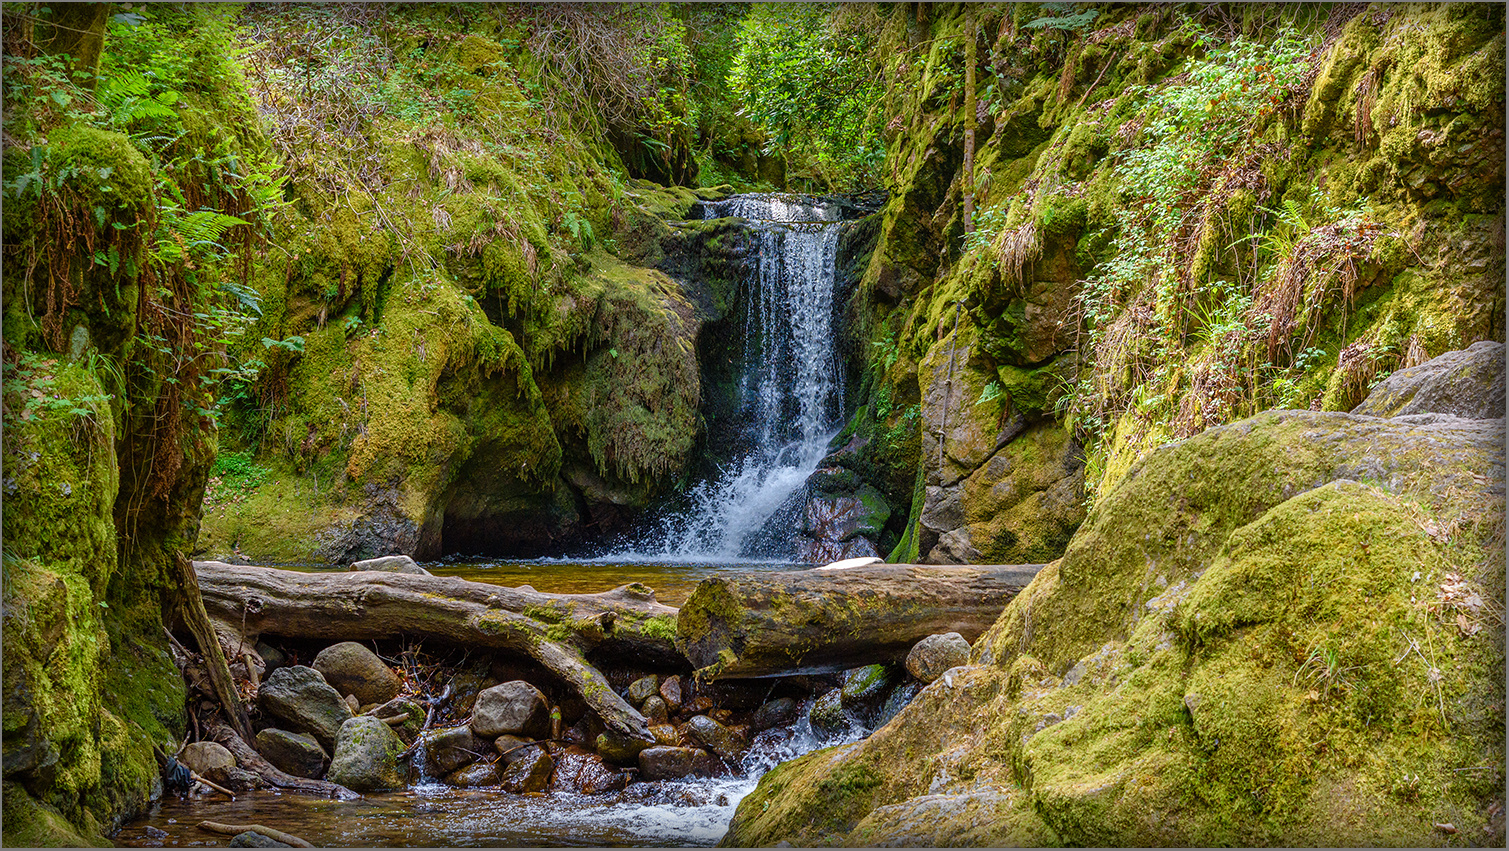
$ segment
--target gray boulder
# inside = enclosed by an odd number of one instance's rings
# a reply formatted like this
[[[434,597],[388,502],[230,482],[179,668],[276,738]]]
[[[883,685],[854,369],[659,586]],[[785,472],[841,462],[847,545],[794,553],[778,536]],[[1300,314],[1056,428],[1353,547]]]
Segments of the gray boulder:
[[[340,694],[328,684],[317,670],[304,666],[290,666],[277,669],[261,686],[258,695],[259,706],[270,715],[289,725],[294,731],[312,734],[325,749],[333,749],[342,724],[352,718],[352,712]]]
[[[706,747],[723,760],[731,762],[737,760],[747,747],[747,742],[743,736],[721,723],[706,715],[698,715],[687,720],[685,727],[690,739]]]
[[[401,789],[406,785],[406,772],[399,761],[404,748],[402,742],[386,723],[374,717],[363,716],[347,720],[341,727],[326,779],[358,792],[371,792]]]
[[[390,572],[419,575],[433,575],[420,566],[410,557],[406,555],[393,555],[363,560],[352,563],[349,568],[350,571],[373,571]]]
[[[425,757],[423,770],[425,775],[431,777],[444,777],[479,760],[489,746],[486,740],[479,739],[467,725],[424,731],[419,736]]]
[[[288,774],[317,780],[322,774],[328,759],[328,754],[315,739],[309,736],[274,728],[265,728],[257,733],[254,742],[255,749],[274,766]]]
[[[507,791],[517,794],[545,791],[555,766],[552,757],[542,748],[530,748],[524,750],[525,756],[507,765],[501,776],[501,785]]]
[[[1396,372],[1380,383],[1352,413],[1366,416],[1389,417],[1430,413],[1442,414],[1469,419],[1495,419],[1503,417],[1505,412],[1505,346],[1499,343],[1484,340],[1464,350],[1448,352],[1417,366]]]
[[[646,749],[639,754],[638,760],[641,776],[647,780],[659,780],[676,779],[690,775],[705,777],[716,776],[725,772],[719,759],[706,751],[697,748],[657,746]]]
[[[958,632],[951,633],[931,635],[917,642],[907,656],[906,667],[909,673],[925,684],[933,682],[947,670],[968,663],[970,645]]]
[[[516,680],[485,689],[478,695],[472,711],[471,728],[478,736],[490,740],[506,734],[515,734],[537,739],[548,736],[550,727],[549,707],[543,694],[523,680]]]
[[[236,762],[232,754],[223,746],[214,742],[201,741],[189,744],[184,748],[180,758],[184,764],[199,775],[213,782],[223,785],[227,777],[228,770],[236,766]]]
[[[752,732],[758,732],[778,726],[789,724],[796,719],[799,707],[798,703],[794,699],[787,697],[782,697],[768,702],[761,706],[754,714],[750,722],[750,728]]]
[[[359,706],[385,703],[398,695],[401,688],[401,679],[371,650],[357,642],[344,642],[324,648],[315,658],[311,666],[324,676],[326,682],[344,695],[355,696]]]

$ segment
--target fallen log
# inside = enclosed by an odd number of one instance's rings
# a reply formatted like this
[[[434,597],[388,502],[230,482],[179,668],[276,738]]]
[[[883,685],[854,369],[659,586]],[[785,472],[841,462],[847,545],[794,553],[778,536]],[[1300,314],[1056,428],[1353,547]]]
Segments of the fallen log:
[[[200,829],[210,832],[225,835],[235,835],[247,832],[254,832],[292,847],[314,848],[314,846],[306,840],[283,831],[256,824],[233,825],[208,821],[202,821],[197,825]]]
[[[691,662],[699,679],[750,678],[835,672],[867,664],[903,660],[916,641],[936,633],[958,632],[971,643],[995,621],[1009,601],[1034,578],[1042,565],[972,566],[877,565],[833,570],[755,572],[708,578],[698,584],[678,614],[678,646]]]
[[[575,690],[611,729],[632,739],[653,742],[646,719],[613,691],[605,677],[584,658],[588,651],[630,656],[643,661],[684,663],[674,643],[676,609],[657,603],[652,590],[636,583],[595,595],[542,594],[526,587],[513,589],[454,578],[379,572],[312,573],[210,562],[195,562],[204,605],[212,618],[244,629],[249,643],[262,633],[294,638],[350,640],[414,637],[445,640],[459,645],[512,651],[533,658]]]

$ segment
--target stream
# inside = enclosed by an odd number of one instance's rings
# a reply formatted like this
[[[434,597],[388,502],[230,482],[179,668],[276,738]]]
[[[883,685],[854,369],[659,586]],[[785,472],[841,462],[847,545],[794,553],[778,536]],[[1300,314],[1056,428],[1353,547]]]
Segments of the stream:
[[[796,564],[792,523],[804,502],[805,484],[844,419],[842,370],[835,350],[836,258],[841,214],[836,206],[796,195],[751,195],[705,205],[705,218],[733,216],[748,220],[758,239],[758,264],[746,280],[747,315],[739,393],[745,450],[707,479],[692,484],[677,506],[647,519],[636,534],[584,557],[526,560],[454,557],[423,565],[434,574],[511,587],[526,585],[548,593],[596,593],[636,581],[653,588],[660,603],[679,607],[702,579],[732,571],[809,569],[812,565]],[[859,739],[866,731],[855,725],[824,740],[812,731],[808,698],[796,723],[759,732],[740,761],[726,777],[636,782],[621,791],[585,796],[557,776],[548,792],[516,795],[496,789],[457,788],[432,781],[347,802],[260,790],[231,800],[218,793],[186,799],[164,796],[146,816],[124,826],[114,837],[116,844],[135,847],[224,846],[231,838],[198,829],[200,821],[263,825],[297,835],[318,846],[712,846],[722,838],[738,804],[768,769],[817,748]],[[293,570],[326,571],[345,567],[289,565]]]

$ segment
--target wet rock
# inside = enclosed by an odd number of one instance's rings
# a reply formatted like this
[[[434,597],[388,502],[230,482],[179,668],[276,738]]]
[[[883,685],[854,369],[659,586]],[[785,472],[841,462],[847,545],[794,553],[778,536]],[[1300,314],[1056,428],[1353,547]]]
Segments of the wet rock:
[[[259,774],[237,767],[232,767],[225,770],[224,780],[218,782],[234,793],[240,794],[252,791],[260,788],[264,788],[265,784]]]
[[[714,707],[714,701],[710,696],[703,694],[697,694],[685,703],[682,707],[681,711],[688,715],[704,713],[710,710]]]
[[[638,760],[641,776],[647,780],[659,780],[676,779],[690,775],[710,777],[724,773],[723,764],[712,754],[697,748],[666,746],[658,746],[645,749],[639,754]]]
[[[431,777],[444,777],[479,760],[488,748],[488,742],[474,735],[470,727],[463,725],[422,732],[419,737],[425,755],[424,774]]]
[[[1442,414],[1471,419],[1495,419],[1503,416],[1505,407],[1505,352],[1503,344],[1484,340],[1464,350],[1448,352],[1417,366],[1396,372],[1380,383],[1352,413],[1362,415],[1386,417],[1431,413]]]
[[[477,762],[445,775],[444,782],[448,785],[459,787],[478,787],[499,785],[501,778],[499,768],[496,764],[489,762]]]
[[[328,684],[316,669],[304,666],[291,666],[278,669],[263,682],[258,694],[258,702],[263,711],[289,725],[294,731],[310,733],[326,750],[335,748],[336,737],[344,723],[353,717],[350,708],[338,692]]]
[[[619,765],[633,765],[639,753],[647,747],[647,743],[624,737],[612,731],[605,731],[596,737],[595,744],[595,751],[606,760]]]
[[[274,728],[265,728],[257,733],[254,742],[255,749],[274,766],[290,775],[315,779],[321,777],[328,759],[328,754],[315,739],[310,736]]]
[[[259,641],[255,646],[255,652],[263,659],[265,666],[264,674],[269,674],[274,670],[286,664],[286,656],[278,649],[264,642]]]
[[[650,696],[656,694],[659,686],[659,678],[652,675],[635,680],[628,688],[624,696],[629,703],[637,708]]]
[[[841,702],[845,708],[863,715],[877,710],[885,694],[898,678],[890,667],[883,665],[871,665],[847,671],[841,693]]]
[[[906,657],[906,669],[923,684],[934,682],[946,670],[968,663],[970,645],[958,632],[931,635],[917,642]]]
[[[406,716],[403,722],[393,726],[396,733],[406,742],[412,742],[423,728],[427,714],[424,708],[416,701],[401,696],[363,713],[382,719],[388,719],[399,716]]]
[[[189,744],[184,748],[180,758],[184,764],[199,775],[223,786],[227,769],[235,767],[236,763],[231,753],[223,746],[214,742],[201,741]]]
[[[848,729],[849,721],[843,710],[840,689],[833,689],[820,697],[814,704],[810,713],[810,722],[814,732],[825,738],[834,736]]]
[[[680,744],[680,737],[675,726],[665,723],[652,725],[649,730],[658,744],[668,746]]]
[[[542,748],[531,748],[524,751],[524,757],[509,764],[502,772],[501,785],[507,791],[517,794],[542,791],[547,788],[554,765],[553,758]]]
[[[588,795],[593,795],[622,790],[629,785],[629,774],[608,765],[596,754],[569,749],[555,757],[555,769],[551,783],[552,791],[572,791]]]
[[[673,712],[681,708],[685,698],[682,681],[679,676],[674,675],[666,678],[659,686],[659,695],[666,705],[669,711]]]
[[[506,765],[523,758],[530,748],[538,747],[533,740],[511,735],[499,736],[494,742],[493,746],[500,756],[502,763]]]
[[[747,747],[747,740],[723,724],[704,714],[689,719],[685,726],[691,739],[708,748],[719,757],[726,761],[732,762],[737,760]]]
[[[876,728],[882,727],[902,711],[922,689],[922,683],[915,681],[907,681],[894,688],[886,698],[877,716],[876,723]]]
[[[490,740],[505,734],[519,734],[537,739],[549,736],[549,709],[544,695],[527,682],[516,680],[483,690],[478,696],[472,713],[471,728],[477,735]]]
[[[878,555],[876,544],[891,513],[890,505],[878,490],[868,484],[858,486],[852,494],[809,498],[806,504],[802,529],[804,554],[808,561],[820,563],[855,557]]]
[[[354,696],[358,701],[356,709],[365,704],[382,704],[396,697],[401,689],[401,679],[371,650],[357,642],[343,642],[324,648],[315,658],[311,666],[321,673],[327,683],[343,694]]]
[[[422,575],[433,575],[428,571],[420,566],[410,557],[406,555],[396,555],[368,559],[352,563],[349,567],[349,571],[375,571]]]
[[[281,842],[258,832],[252,831],[246,831],[232,837],[227,847],[241,848],[292,847],[286,843]]]
[[[404,749],[403,744],[387,724],[370,715],[347,720],[340,728],[327,779],[358,792],[372,792],[400,789],[405,787],[405,773],[400,764],[400,755]]]
[[[662,724],[669,720],[669,709],[665,700],[657,694],[649,696],[640,708],[642,713],[651,724]]]
[[[778,726],[789,724],[796,720],[799,708],[799,704],[793,698],[783,697],[768,702],[760,707],[754,714],[750,722],[751,731],[758,732]]]
[[[503,681],[492,674],[492,664],[487,661],[481,661],[452,678],[449,693],[442,699],[437,708],[437,717],[458,720],[470,716],[473,712],[476,701],[482,691]]]

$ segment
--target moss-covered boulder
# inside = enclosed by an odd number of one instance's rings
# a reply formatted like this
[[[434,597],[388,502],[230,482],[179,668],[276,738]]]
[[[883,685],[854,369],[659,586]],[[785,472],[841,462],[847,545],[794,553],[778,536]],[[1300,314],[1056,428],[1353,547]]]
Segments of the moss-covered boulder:
[[[1449,352],[1418,366],[1394,373],[1372,390],[1366,400],[1353,410],[1354,414],[1385,417],[1430,413],[1444,414],[1472,419],[1503,417],[1505,412],[1505,346],[1501,343],[1482,341],[1462,351]]]
[[[1453,840],[1437,823],[1492,844],[1500,841],[1504,748],[1503,625],[1491,614],[1502,605],[1503,421],[1411,416],[1403,420],[1291,411],[1263,414],[1159,449],[1135,467],[1089,516],[1060,561],[1046,567],[973,648],[973,664],[929,685],[889,724],[860,743],[809,755],[773,770],[741,804],[724,844],[1145,845],[1441,845]]]
[[[406,786],[405,767],[399,759],[404,749],[401,741],[385,722],[369,715],[348,719],[340,728],[327,776],[328,780],[359,792],[374,792],[401,789]]]

